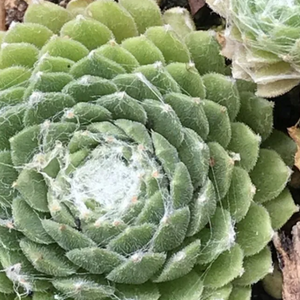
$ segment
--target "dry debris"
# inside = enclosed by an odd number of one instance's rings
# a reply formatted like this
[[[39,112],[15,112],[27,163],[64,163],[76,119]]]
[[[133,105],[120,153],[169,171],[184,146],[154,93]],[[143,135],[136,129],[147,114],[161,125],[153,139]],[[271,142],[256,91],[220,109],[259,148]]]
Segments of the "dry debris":
[[[281,268],[283,275],[283,291],[282,295],[284,300],[300,300],[300,221],[292,228],[292,237],[290,237],[283,232],[275,235],[273,241],[279,255],[279,260]]]
[[[11,23],[14,22],[22,22],[26,10],[28,6],[27,2],[23,0],[2,0],[4,8],[3,12],[4,14],[3,18],[5,21],[5,25],[3,30],[4,30],[8,29]],[[1,19],[1,14],[0,16],[0,21]]]
[[[298,150],[295,157],[295,165],[300,171],[300,130],[299,125],[300,121],[298,121],[298,123],[296,125],[289,128],[288,129],[289,134],[296,143],[298,148]]]
[[[192,15],[194,16],[201,8],[205,6],[206,2],[205,0],[188,0],[190,6],[191,12]]]

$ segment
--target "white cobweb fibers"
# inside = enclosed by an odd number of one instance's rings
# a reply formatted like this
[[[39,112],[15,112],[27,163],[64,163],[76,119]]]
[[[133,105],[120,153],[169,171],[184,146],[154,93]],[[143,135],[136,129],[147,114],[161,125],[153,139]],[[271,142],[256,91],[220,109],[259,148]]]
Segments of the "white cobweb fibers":
[[[78,217],[83,219],[88,218],[94,209],[89,205],[93,203],[101,210],[97,213],[100,223],[102,220],[113,221],[120,220],[130,207],[138,198],[141,192],[141,187],[146,176],[152,173],[157,167],[155,160],[144,151],[143,147],[110,137],[103,138],[103,136],[96,134],[91,134],[99,144],[87,156],[74,170],[70,172],[71,160],[69,151],[64,148],[59,158],[60,168],[60,172],[56,179],[52,179],[48,180],[49,190],[53,197],[59,202],[64,202],[69,203],[77,209],[78,213]]]
[[[70,193],[67,199],[77,206],[81,206],[84,201],[88,199],[92,199],[98,203],[109,215],[120,215],[128,206],[131,202],[133,198],[138,196],[141,183],[141,179],[144,169],[141,163],[141,158],[138,153],[134,153],[128,163],[123,158],[123,147],[117,143],[114,145],[102,145],[93,150],[87,161],[81,166],[76,169],[69,181],[70,185]]]

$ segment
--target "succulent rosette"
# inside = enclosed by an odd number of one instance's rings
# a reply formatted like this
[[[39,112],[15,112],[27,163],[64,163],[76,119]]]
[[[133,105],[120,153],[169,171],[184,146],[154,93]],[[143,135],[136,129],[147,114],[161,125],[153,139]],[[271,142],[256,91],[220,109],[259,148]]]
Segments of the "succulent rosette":
[[[273,0],[262,1],[258,0],[249,0],[245,1],[231,0],[208,0],[207,2],[211,8],[228,20],[225,32],[226,45],[221,53],[232,60],[232,77],[257,82],[257,95],[264,97],[273,97],[281,95],[287,92],[300,83],[300,62],[299,57],[300,33],[299,29],[300,23],[300,2],[297,0],[289,1],[281,0],[277,1]]]
[[[207,299],[242,300],[250,299],[251,286],[272,270],[271,254],[268,245],[273,235],[297,209],[286,186],[295,151],[295,144],[282,133],[273,130],[272,104],[245,88],[243,84],[225,75],[225,62],[212,32],[196,31],[188,13],[182,9],[167,11],[163,16],[154,1],[121,0],[117,3],[111,0],[100,0],[93,2],[71,1],[66,10],[49,2],[29,5],[24,23],[15,24],[3,35],[0,54],[0,265],[0,299],[23,298],[37,300],[64,299],[87,300],[113,299],[132,300],[203,300]]]

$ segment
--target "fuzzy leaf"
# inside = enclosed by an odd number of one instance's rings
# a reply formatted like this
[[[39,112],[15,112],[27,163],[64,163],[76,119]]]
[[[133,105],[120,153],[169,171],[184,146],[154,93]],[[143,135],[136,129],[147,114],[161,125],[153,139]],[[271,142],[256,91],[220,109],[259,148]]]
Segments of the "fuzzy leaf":
[[[116,268],[111,272],[107,275],[107,279],[111,280],[118,283],[131,284],[140,284],[144,283],[150,279],[163,265],[166,258],[165,254],[155,253],[145,253],[147,254],[140,253],[136,253],[131,256],[128,260]],[[134,274],[134,276],[131,275]]]
[[[160,100],[163,99],[163,98],[157,87],[156,87],[149,81],[146,78],[142,73],[135,73],[131,74],[124,74],[116,76],[113,80],[113,82],[117,85],[120,90],[125,92],[130,96],[138,100],[143,101],[146,99]]]
[[[259,252],[269,243],[273,236],[273,230],[271,226],[271,222],[270,217],[266,209],[262,206],[252,202],[247,214],[237,225],[237,242],[243,250],[245,256],[250,256],[255,254]],[[251,240],[251,243],[248,242]]]
[[[113,35],[109,28],[103,24],[95,20],[86,18],[80,15],[74,19],[65,24],[61,29],[60,34],[64,37],[68,37],[81,43],[90,51],[97,48],[106,43],[113,38]]]
[[[15,198],[12,205],[12,211],[15,224],[17,229],[21,232],[32,241],[42,244],[49,244],[54,243],[52,239],[46,232],[43,228],[42,225],[40,216],[21,198]]]
[[[172,63],[165,67],[167,70],[179,85],[180,85],[182,93],[192,97],[199,97],[200,99],[204,99],[206,95],[205,87],[202,79],[198,72],[193,63]]]
[[[236,279],[233,284],[244,286],[251,285],[259,281],[259,279],[265,277],[272,269],[272,259],[271,252],[268,247],[266,247],[256,255],[250,256],[245,258],[243,266],[245,271],[244,272],[241,276],[241,277]]]
[[[44,2],[41,4],[36,4],[30,5],[29,9],[28,9],[24,18],[24,23],[33,23],[43,25],[48,28],[56,34],[58,33],[63,24],[67,22],[71,19],[71,15],[68,11],[61,7],[50,2]]]
[[[233,169],[230,187],[226,195],[221,201],[220,205],[229,211],[233,220],[238,222],[244,218],[251,204],[253,198],[254,192],[254,188],[250,178],[246,171],[239,167],[234,167]]]
[[[15,197],[15,192],[11,189],[13,185],[13,183],[17,180],[18,174],[14,167],[12,163],[11,155],[9,151],[2,151],[4,152],[0,152],[0,202],[1,206],[8,207],[11,205],[14,195]]]
[[[181,94],[171,93],[166,95],[164,101],[170,105],[171,105],[174,110],[181,121],[182,125],[195,131],[201,138],[205,140],[209,133],[209,124],[203,108],[203,103],[199,99],[193,98],[188,97]]]
[[[122,42],[121,46],[131,53],[136,59],[139,63],[141,65],[146,65],[153,64],[157,62],[160,62],[165,63],[165,59],[162,52],[161,51],[152,41],[148,39],[144,36],[137,36],[139,37],[135,37],[129,38],[127,39]]]
[[[227,153],[217,142],[212,142],[208,144],[210,152],[210,163],[209,178],[213,183],[215,187],[217,195],[218,200],[221,200],[226,194],[229,190],[232,178],[232,174],[234,166],[234,161]]]
[[[210,180],[208,179],[198,193],[195,195],[193,200],[190,205],[191,219],[187,235],[192,236],[194,235],[204,228],[204,226],[208,223],[215,212],[216,208],[217,199],[215,190],[214,186]]]
[[[216,40],[213,31],[196,31],[191,33],[186,37],[185,41],[189,50],[191,54],[191,57],[194,62],[197,69],[201,76],[202,75],[212,72],[216,72],[224,75],[225,69],[225,61],[224,57],[220,53],[220,46]],[[209,56],[205,55],[209,52]]]
[[[190,175],[188,170],[186,166],[181,162],[180,162],[175,165],[174,173],[170,182],[170,193],[171,195],[174,208],[178,208],[183,207],[188,204],[192,201],[193,193],[193,187]]]
[[[170,105],[166,104],[162,104],[157,101],[153,100],[145,100],[142,104],[147,114],[148,120],[149,125],[151,126],[153,130],[160,134],[168,140],[174,147],[178,148],[182,142],[184,137],[183,133],[183,129],[178,117]]]
[[[108,243],[108,249],[116,252],[122,254],[126,255],[131,254],[137,251],[142,249],[152,238],[155,232],[156,226],[149,224],[140,225],[129,227],[122,233]]]
[[[108,285],[98,283],[92,280],[87,279],[78,277],[78,278],[75,277],[70,279],[61,279],[53,281],[53,285],[56,289],[64,294],[64,295],[69,296],[71,295],[73,299],[78,300],[96,300],[105,299],[110,296],[114,294],[114,288]]]
[[[159,285],[159,289],[162,295],[160,300],[197,300],[201,299],[201,297],[203,290],[203,283],[200,276],[194,270],[187,275],[179,279],[175,280],[171,282],[163,283]]]
[[[103,24],[107,26],[113,33],[115,37],[117,42],[119,43],[125,39],[131,37],[138,35],[137,27],[131,15],[121,6],[116,3],[112,0],[100,0],[92,3],[87,7],[86,14],[94,19],[99,21]]]
[[[157,231],[154,236],[153,243],[153,248],[154,252],[163,252],[171,250],[181,245],[186,235],[190,219],[190,213],[188,207],[184,207],[184,208],[176,210],[171,213],[167,213],[161,220]]]
[[[209,148],[207,145],[193,130],[186,128],[184,131],[184,139],[179,149],[178,148],[179,157],[186,166],[190,174],[191,178],[194,188],[197,188],[203,185],[206,179],[209,169]]]
[[[94,247],[94,248],[90,247],[90,248],[75,249],[70,251],[66,254],[67,258],[71,261],[76,265],[87,270],[92,274],[101,274],[110,272],[119,265],[125,261],[125,258],[118,254],[112,251],[107,250]]]
[[[39,24],[29,23],[16,23],[12,26],[10,26],[10,30],[8,31],[7,32],[3,40],[3,42],[8,43],[28,43],[34,45],[38,48],[42,48],[42,47],[50,38],[53,34],[51,30],[44,26]]]
[[[125,69],[115,62],[102,56],[103,55],[97,54],[93,49],[88,56],[75,63],[70,70],[70,74],[76,78],[79,78],[85,75],[89,75],[102,77],[107,79],[111,79],[117,75],[126,73]]]
[[[200,252],[200,240],[196,240],[179,251],[173,254],[166,262],[161,272],[158,277],[154,279],[154,282],[164,282],[174,280],[182,277],[190,273],[197,261],[198,256]]]
[[[204,277],[204,283],[205,287],[211,288],[215,289],[220,288],[229,283],[235,278],[239,276],[243,271],[243,252],[237,243],[231,248],[220,255],[210,266],[207,272]]]
[[[57,276],[62,277],[70,275],[75,273],[79,269],[64,257],[64,253],[61,249],[54,245],[48,245],[47,247],[37,244],[26,239],[20,240],[20,246],[23,252],[28,259],[32,264],[37,271],[53,276]]]
[[[97,103],[109,110],[112,114],[113,119],[127,119],[133,121],[139,122],[145,125],[147,118],[147,116],[145,111],[138,101],[134,99],[129,96],[124,92],[118,92],[113,94],[101,97],[96,103]]]
[[[190,61],[190,54],[186,45],[180,41],[176,34],[169,24],[164,26],[155,26],[148,29],[145,33],[146,37],[154,43],[162,52],[165,59],[166,63],[176,62],[180,62],[187,63]]]
[[[109,43],[97,49],[97,53],[119,64],[129,73],[130,73],[136,68],[139,66],[139,62],[137,60],[130,52],[113,41],[110,41]]]
[[[279,155],[273,150],[261,149],[259,155],[257,163],[253,169],[250,174],[251,179],[256,188],[256,193],[254,197],[254,200],[259,203],[263,203],[269,200],[273,199],[279,195],[286,185],[287,182],[290,177],[291,173],[290,169],[286,166]]]
[[[119,3],[131,14],[134,19],[138,29],[139,34],[143,34],[146,30],[148,28],[154,26],[158,26],[162,25],[162,18],[160,10],[157,4],[152,0],[137,1],[135,0],[121,0]],[[147,12],[146,14],[144,13]]]
[[[68,250],[79,249],[87,247],[91,247],[97,245],[93,241],[75,229],[67,225],[57,223],[53,221],[44,219],[41,223],[44,229],[51,238],[62,248],[68,251]]]

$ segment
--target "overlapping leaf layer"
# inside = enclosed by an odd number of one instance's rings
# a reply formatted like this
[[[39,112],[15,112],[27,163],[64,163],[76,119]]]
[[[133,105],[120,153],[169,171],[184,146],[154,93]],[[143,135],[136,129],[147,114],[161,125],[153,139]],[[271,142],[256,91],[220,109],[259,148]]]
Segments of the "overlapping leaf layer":
[[[0,54],[0,204],[0,265],[0,299],[13,299],[17,296],[36,300],[65,299],[88,300],[110,299],[169,300],[250,299],[251,285],[271,271],[272,261],[268,246],[273,234],[297,209],[286,187],[296,145],[280,132],[272,131],[272,104],[254,94],[248,86],[225,75],[225,62],[212,32],[196,31],[188,13],[182,9],[169,10],[162,16],[158,7],[152,0],[120,0],[118,4],[112,0],[99,0],[94,2],[72,1],[66,10],[48,2],[30,5],[23,24],[15,24],[3,35]]]

